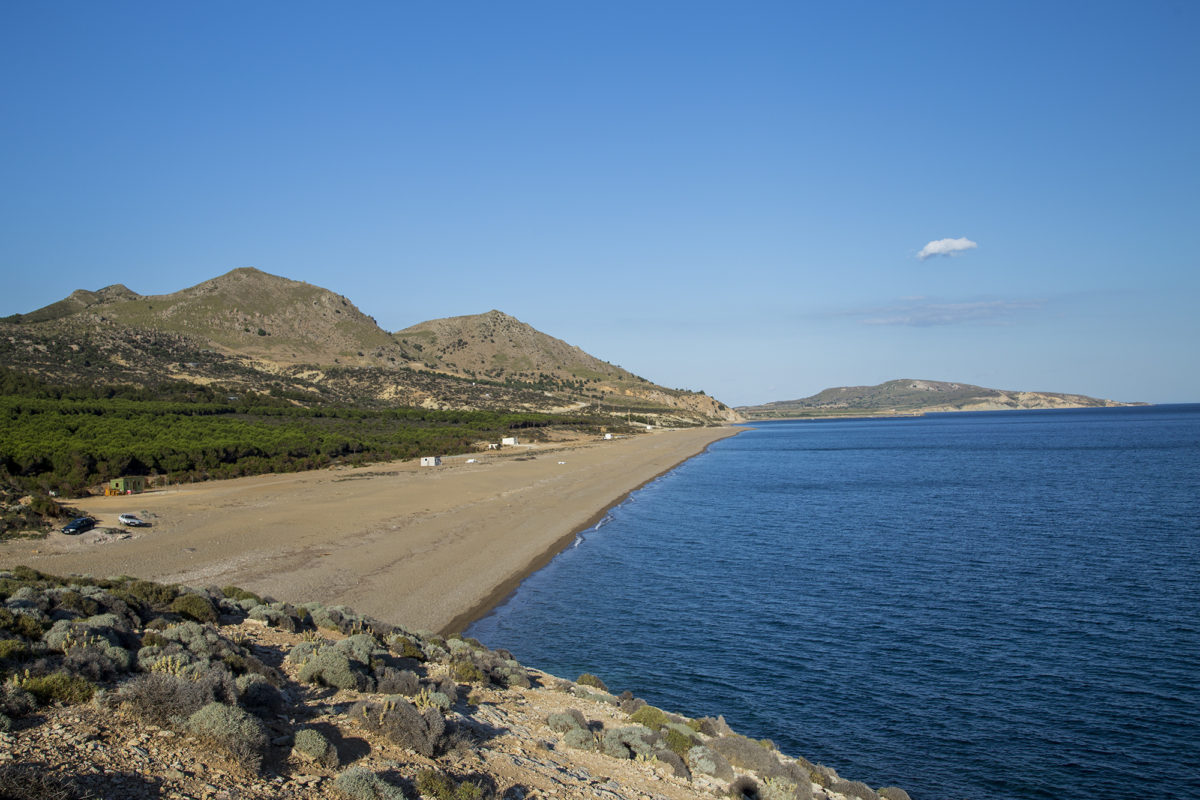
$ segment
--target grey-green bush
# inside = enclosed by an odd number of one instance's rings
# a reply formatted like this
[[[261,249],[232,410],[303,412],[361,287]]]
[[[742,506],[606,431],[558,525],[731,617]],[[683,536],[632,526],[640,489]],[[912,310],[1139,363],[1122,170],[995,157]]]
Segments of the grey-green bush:
[[[687,756],[687,765],[692,772],[711,776],[723,780],[733,780],[733,771],[731,765],[722,755],[708,746],[699,745],[689,750]]]
[[[858,798],[858,800],[878,800],[878,794],[866,784],[858,781],[836,780],[829,787],[832,791],[840,793],[847,797]]]
[[[157,672],[140,675],[125,683],[117,694],[119,701],[134,715],[151,723],[166,727],[182,727],[191,715],[210,703],[221,702],[231,704],[236,702],[237,689],[229,675],[222,669],[209,672],[196,679]]]
[[[302,682],[316,683],[345,690],[372,691],[375,687],[374,679],[367,673],[364,665],[360,662],[351,659],[345,651],[336,647],[325,647],[309,657],[300,670],[298,676]]]
[[[339,775],[334,782],[334,789],[349,800],[406,800],[404,793],[401,789],[388,783],[372,771],[363,767],[352,767]]]
[[[548,726],[553,730],[564,733],[576,728],[587,730],[588,724],[582,713],[577,709],[572,708],[560,713],[556,713],[549,715],[547,722]]]
[[[417,674],[409,670],[399,670],[393,667],[384,666],[375,671],[377,682],[377,692],[387,694],[399,694],[412,697],[420,690],[420,682]]]
[[[714,739],[709,746],[723,756],[734,766],[757,773],[761,778],[776,776],[788,776],[788,770],[783,766],[775,752],[766,748],[760,742],[735,734]]]
[[[806,778],[798,781],[789,778],[773,777],[767,779],[759,788],[759,800],[813,800],[812,783]]]
[[[247,674],[238,677],[235,682],[238,694],[238,701],[240,705],[258,716],[263,717],[276,714],[284,707],[283,698],[278,689],[271,684],[266,677],[258,674]]]
[[[661,748],[654,752],[655,759],[669,767],[675,776],[690,780],[691,776],[690,772],[684,760],[678,753],[666,748]]]
[[[396,696],[390,698],[384,703],[361,701],[353,705],[347,714],[369,730],[385,736],[394,743],[427,757],[434,757],[442,747],[446,739],[445,719],[437,708],[429,707],[422,712],[404,698]]]
[[[911,800],[910,796],[904,789],[897,787],[883,787],[878,792],[879,797],[885,800]]]
[[[650,757],[661,744],[661,738],[654,732],[640,725],[634,725],[621,728],[612,728],[605,731],[601,739],[601,750],[606,754],[616,758],[632,758],[637,756]]]
[[[188,730],[198,738],[224,750],[243,768],[256,772],[260,767],[267,745],[267,737],[265,729],[259,720],[240,708],[214,702],[205,706],[193,714],[188,721]]]
[[[339,759],[336,749],[328,739],[317,730],[310,728],[305,728],[296,732],[293,746],[293,750],[303,757],[329,769],[335,769],[339,764]]]
[[[597,743],[594,734],[589,730],[581,728],[571,728],[564,733],[563,742],[565,746],[577,749],[592,751],[597,750]]]

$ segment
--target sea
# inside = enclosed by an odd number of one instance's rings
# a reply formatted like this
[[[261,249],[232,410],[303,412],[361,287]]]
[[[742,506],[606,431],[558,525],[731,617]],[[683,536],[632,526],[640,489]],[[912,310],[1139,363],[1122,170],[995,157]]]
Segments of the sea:
[[[587,671],[666,710],[695,717],[722,715],[735,730],[874,786],[900,785],[916,800],[1039,798],[1200,798],[1200,404],[1088,409],[934,414],[909,418],[758,422],[636,491],[467,632],[491,647],[510,649],[522,662],[570,679]]]

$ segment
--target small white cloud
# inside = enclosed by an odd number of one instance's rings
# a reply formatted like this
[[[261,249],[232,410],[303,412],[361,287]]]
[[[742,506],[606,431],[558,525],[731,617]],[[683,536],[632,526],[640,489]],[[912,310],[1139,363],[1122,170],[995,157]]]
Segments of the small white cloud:
[[[964,251],[977,248],[977,243],[964,237],[959,238],[948,238],[931,241],[918,253],[918,258],[924,260],[932,256],[954,256]]]

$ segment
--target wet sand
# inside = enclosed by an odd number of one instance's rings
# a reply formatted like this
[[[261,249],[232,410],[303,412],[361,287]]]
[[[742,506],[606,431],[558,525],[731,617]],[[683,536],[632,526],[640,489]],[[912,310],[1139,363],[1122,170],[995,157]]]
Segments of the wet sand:
[[[152,580],[193,585],[234,585],[289,601],[347,605],[362,613],[414,629],[453,632],[485,613],[630,492],[705,449],[713,441],[737,433],[737,427],[647,433],[609,441],[506,447],[502,452],[447,458],[440,467],[421,467],[410,461],[359,467],[262,476],[171,487],[134,496],[89,498],[72,502],[113,532],[93,532],[76,537],[54,532],[47,539],[0,543],[0,565],[24,564],[52,574],[130,575]],[[120,513],[141,513],[153,527],[123,531],[116,520]]]

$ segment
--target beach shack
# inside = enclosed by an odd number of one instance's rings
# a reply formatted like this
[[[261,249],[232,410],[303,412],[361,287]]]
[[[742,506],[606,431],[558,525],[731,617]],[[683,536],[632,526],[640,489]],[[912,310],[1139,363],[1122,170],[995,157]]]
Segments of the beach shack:
[[[514,436],[515,437],[503,437],[501,440],[501,444],[506,446],[518,444],[518,438]]]
[[[105,494],[110,496],[131,494],[144,492],[146,487],[146,478],[143,476],[128,476],[119,478],[112,479],[106,489]]]
[[[427,456],[425,457],[421,457],[420,461],[420,465],[424,467],[429,466],[440,466],[442,462],[441,456]]]

